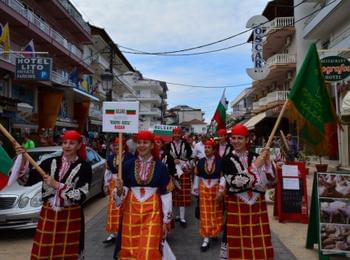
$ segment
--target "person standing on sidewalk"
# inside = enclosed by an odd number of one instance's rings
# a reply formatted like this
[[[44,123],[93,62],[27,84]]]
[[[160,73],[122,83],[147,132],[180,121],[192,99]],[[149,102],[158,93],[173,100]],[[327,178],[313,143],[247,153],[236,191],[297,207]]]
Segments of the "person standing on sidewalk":
[[[176,171],[177,171],[174,177],[174,181],[175,189],[173,193],[173,203],[174,207],[179,207],[179,216],[176,216],[176,220],[180,220],[180,225],[184,228],[186,228],[187,224],[185,217],[185,207],[189,207],[191,204],[191,174],[189,162],[191,159],[192,150],[188,143],[184,142],[182,139],[182,132],[181,128],[173,128],[173,140],[168,145],[167,150],[174,159]]]
[[[83,257],[84,241],[84,222],[83,211],[81,206],[88,195],[92,176],[92,170],[90,165],[85,161],[86,157],[86,153],[81,136],[77,131],[71,130],[64,133],[62,147],[63,152],[61,156],[48,158],[40,163],[40,167],[48,174],[43,178],[35,169],[29,171],[28,162],[21,156],[25,151],[23,147],[19,146],[15,147],[18,156],[16,160],[21,160],[21,168],[19,172],[11,174],[19,175],[18,181],[25,186],[31,186],[43,180],[42,189],[42,199],[43,203],[38,224],[35,235],[31,255],[31,259],[79,259]]]
[[[222,230],[223,212],[222,198],[225,188],[225,180],[222,174],[221,163],[221,159],[215,156],[215,149],[216,145],[214,140],[208,140],[205,144],[205,151],[206,157],[199,160],[195,168],[194,187],[193,191],[199,197],[200,215],[200,234],[203,239],[203,242],[201,246],[201,251],[206,251],[209,247],[209,239],[219,236]]]
[[[148,259],[157,260],[161,259],[161,243],[168,233],[168,225],[172,218],[172,195],[169,189],[171,185],[171,181],[166,167],[159,159],[159,153],[156,149],[154,143],[154,135],[148,131],[140,131],[137,136],[137,152],[138,156],[127,161],[123,166],[122,180],[117,179],[117,184],[114,194],[117,206],[122,208],[122,230],[121,251],[118,259]]]
[[[234,150],[230,155],[223,160],[223,172],[226,182],[227,192],[225,198],[225,203],[227,214],[224,242],[227,242],[227,252],[222,245],[221,259],[273,259],[274,253],[271,241],[271,236],[264,193],[267,186],[273,183],[275,179],[269,155],[269,149],[265,148],[260,155],[255,154],[247,150],[247,146],[249,141],[248,134],[248,130],[244,125],[238,124],[232,128],[232,142]]]

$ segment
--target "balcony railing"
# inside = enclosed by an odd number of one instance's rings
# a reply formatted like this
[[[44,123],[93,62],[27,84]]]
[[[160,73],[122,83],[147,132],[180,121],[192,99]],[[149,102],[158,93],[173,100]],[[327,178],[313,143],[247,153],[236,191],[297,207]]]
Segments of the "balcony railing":
[[[267,59],[266,64],[268,66],[270,66],[282,64],[291,64],[296,63],[296,55],[292,54],[276,54]]]
[[[71,3],[67,0],[59,0],[59,1],[61,4],[74,19],[81,25],[84,30],[90,34],[91,32],[91,30],[87,23],[84,21],[80,14]]]
[[[52,81],[58,84],[72,87],[76,87],[76,85],[70,80],[69,80],[68,76],[65,76],[58,72],[54,71],[52,71],[51,74],[51,81]]]
[[[275,29],[277,29],[287,27],[294,27],[294,17],[276,17],[276,18],[269,22],[268,30]]]
[[[268,108],[268,106],[275,104],[278,102],[287,100],[287,99],[289,92],[290,91],[275,91],[268,94],[264,97],[253,103],[253,109],[254,111],[259,110],[263,108]]]
[[[159,95],[136,95],[126,94],[122,97],[125,99],[134,99],[145,100],[156,101],[161,102],[161,99]]]
[[[66,49],[72,53],[85,63],[83,59],[83,53],[75,45],[71,43],[55,30],[45,22],[40,19],[39,17],[29,10],[24,7],[19,1],[15,0],[0,0],[2,2],[9,6],[12,9],[34,25],[57,42]]]

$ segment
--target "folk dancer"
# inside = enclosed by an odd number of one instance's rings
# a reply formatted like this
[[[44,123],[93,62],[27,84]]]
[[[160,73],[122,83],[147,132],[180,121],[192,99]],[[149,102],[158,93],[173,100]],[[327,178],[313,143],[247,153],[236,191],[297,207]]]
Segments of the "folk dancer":
[[[148,131],[140,131],[137,136],[137,150],[138,156],[126,161],[123,167],[123,171],[122,180],[118,179],[117,183],[117,187],[114,192],[117,206],[122,206],[123,210],[122,227],[122,239],[120,255],[118,259],[156,260],[161,259],[160,247],[162,239],[166,237],[168,230],[167,224],[172,220],[172,195],[169,190],[170,180],[166,167],[158,158],[159,155],[154,146],[154,135]]]
[[[84,241],[84,222],[83,211],[81,205],[88,196],[92,175],[92,170],[90,165],[85,161],[86,157],[86,152],[82,141],[82,137],[77,131],[71,130],[64,132],[62,147],[63,153],[59,156],[51,157],[41,162],[40,166],[47,174],[44,178],[34,169],[29,171],[28,162],[21,156],[25,151],[21,146],[15,147],[18,155],[17,160],[21,160],[21,168],[19,172],[12,174],[19,174],[19,182],[24,185],[30,186],[43,180],[42,191],[42,199],[43,203],[31,253],[31,259],[79,259],[83,257]],[[37,200],[37,207],[41,206]]]
[[[189,167],[189,161],[191,158],[192,151],[190,146],[182,140],[182,132],[181,128],[174,128],[172,138],[174,139],[168,145],[167,149],[171,155],[174,159],[176,169],[176,173],[174,177],[174,181],[175,189],[173,192],[173,207],[179,207],[179,216],[176,216],[175,220],[179,220],[182,227],[186,229],[187,223],[185,217],[185,207],[191,206],[191,173]]]
[[[222,159],[230,154],[231,154],[233,149],[231,144],[228,142],[227,138],[227,134],[226,129],[220,129],[217,131],[218,139],[218,156]]]
[[[215,156],[215,149],[216,145],[214,140],[208,140],[205,144],[205,151],[206,157],[199,160],[196,166],[194,181],[194,193],[199,194],[200,218],[200,234],[203,239],[203,242],[201,246],[201,251],[206,251],[209,247],[209,239],[219,236],[222,230],[223,212],[223,205],[222,200],[225,187],[225,180],[222,174],[221,163],[221,159]]]
[[[264,193],[267,186],[273,183],[275,178],[269,157],[268,149],[264,149],[259,156],[247,151],[248,137],[248,130],[244,125],[238,124],[232,128],[232,140],[234,151],[227,157],[223,161],[223,171],[226,182],[227,189],[227,193],[225,197],[225,202],[227,213],[226,234],[228,255],[225,255],[224,247],[222,247],[221,257],[231,259],[273,259],[274,254],[271,242],[271,236]]]
[[[116,207],[114,199],[112,193],[115,187],[116,180],[118,177],[118,167],[119,163],[118,159],[119,147],[119,139],[120,138],[116,137],[113,142],[113,151],[107,160],[106,165],[106,169],[104,177],[104,188],[105,192],[108,196],[107,219],[106,226],[106,230],[109,234],[107,238],[102,242],[107,244],[112,243],[115,239],[119,229],[120,219],[119,209]],[[124,162],[131,158],[134,155],[124,150],[122,156],[122,162]]]

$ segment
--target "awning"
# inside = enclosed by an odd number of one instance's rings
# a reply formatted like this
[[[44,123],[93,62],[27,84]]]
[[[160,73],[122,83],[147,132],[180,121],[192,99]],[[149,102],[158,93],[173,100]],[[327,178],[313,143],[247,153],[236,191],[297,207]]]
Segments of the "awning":
[[[73,88],[73,91],[77,93],[87,97],[91,99],[91,100],[98,101],[100,100],[96,97],[87,93],[84,91],[80,90],[77,88]]]
[[[350,115],[350,92],[349,90],[345,96],[344,96],[341,107],[341,115],[344,116]]]
[[[72,122],[66,122],[57,120],[56,122],[56,126],[64,127],[73,128],[77,128],[79,127],[78,123]]]
[[[245,123],[243,124],[250,130],[252,130],[255,126],[257,124],[261,121],[266,117],[266,112],[261,112],[263,113],[260,113],[256,115],[251,118]]]
[[[90,119],[90,124],[97,125],[102,125],[102,121],[100,120],[98,120]]]

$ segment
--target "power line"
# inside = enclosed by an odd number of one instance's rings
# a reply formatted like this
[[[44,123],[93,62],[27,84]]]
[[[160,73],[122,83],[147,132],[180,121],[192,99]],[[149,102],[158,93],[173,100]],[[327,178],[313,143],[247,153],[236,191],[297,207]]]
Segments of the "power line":
[[[135,52],[129,51],[121,51],[124,53],[132,54],[136,55],[140,55],[161,56],[170,56],[168,57],[177,56],[188,56],[199,55],[217,52],[221,51],[238,47],[246,44],[249,43],[245,41],[245,42],[240,43],[226,47],[212,50],[208,51],[189,53],[185,53],[181,54],[177,53],[171,54],[154,54],[156,53],[143,52],[139,50],[135,50]],[[278,31],[295,24],[313,15],[325,7],[335,2],[337,0],[333,0],[333,1],[322,7],[303,17],[295,21],[285,25],[282,27],[278,28],[274,31],[269,34],[271,35],[278,32]],[[304,2],[305,0],[304,1],[295,6],[294,8],[298,6]]]
[[[200,45],[198,46],[171,51],[157,52],[151,52],[143,51],[128,47],[120,45],[118,46],[120,47],[130,51],[133,51],[136,52],[131,54],[137,54],[137,52],[144,54],[153,55],[172,54],[176,53],[189,51],[191,50],[198,49],[206,47],[220,43],[231,39],[246,33],[253,30],[256,27],[253,27],[240,32],[222,39],[212,42],[205,44]],[[293,9],[304,3],[307,0],[303,0],[303,1],[296,5],[292,7]],[[267,21],[267,22],[260,24],[259,26],[269,23],[271,21]],[[328,5],[328,4],[324,6],[324,7]]]

